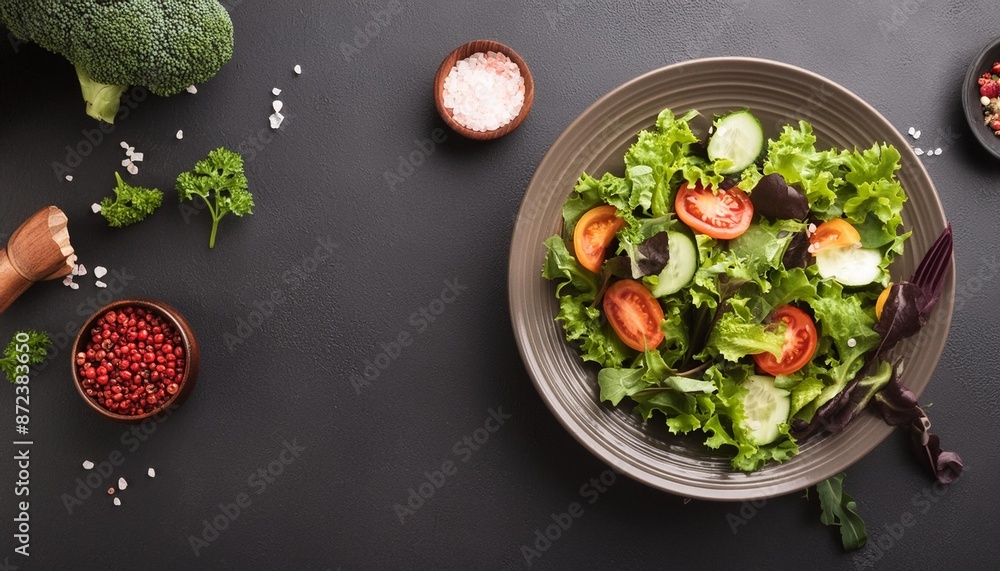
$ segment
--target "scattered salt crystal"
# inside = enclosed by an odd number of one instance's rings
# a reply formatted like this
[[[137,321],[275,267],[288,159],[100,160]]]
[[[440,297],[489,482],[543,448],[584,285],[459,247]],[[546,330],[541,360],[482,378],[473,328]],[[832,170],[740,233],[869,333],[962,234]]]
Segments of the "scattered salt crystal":
[[[942,148],[937,148],[934,150],[934,154],[937,155],[941,155],[943,151]]]
[[[196,85],[192,85],[188,87],[187,86],[186,91],[191,94],[196,94],[198,91]]]
[[[807,230],[809,234],[813,234],[817,231],[817,227],[815,223],[810,223],[807,229]]]
[[[79,273],[75,274],[81,276],[87,275],[87,271],[86,267],[82,264],[78,264],[73,268]]]
[[[148,476],[151,478],[155,478],[156,473],[154,468],[150,467],[147,471]]]
[[[138,167],[135,165],[130,163],[127,167],[126,171],[135,176],[138,172]]]
[[[127,167],[131,165],[132,165],[132,160],[127,158],[128,159],[124,159],[121,164],[123,167]]]
[[[84,469],[89,470],[90,470],[94,467],[94,463],[91,461],[87,460],[85,461],[84,461],[82,465]]]
[[[120,144],[120,146],[124,149],[128,149],[129,147],[128,143],[124,141],[123,140]]]
[[[79,265],[74,265],[74,266],[71,271],[71,276],[79,276]]]
[[[920,156],[924,154],[924,153],[923,149],[919,148],[915,148],[915,150],[914,151],[917,156]]]
[[[130,146],[126,151],[126,155],[129,157],[131,157],[134,153],[134,147]]]
[[[302,69],[300,65],[295,65],[293,69],[296,75],[301,75],[302,71]]]
[[[101,288],[106,288],[107,286],[107,284],[102,281],[98,280],[95,282],[96,287]]]
[[[132,162],[142,162],[144,157],[144,153],[134,153],[131,157]]]
[[[126,489],[128,485],[126,480],[122,477],[120,477],[118,481],[118,487],[121,491]]]
[[[102,209],[101,205],[97,203],[93,203],[91,207],[92,210],[94,214],[101,212]]]
[[[178,130],[176,134],[176,137],[178,140],[183,139],[184,133],[183,135],[183,130]]]
[[[65,178],[66,181],[71,182],[72,182],[74,177],[71,175],[66,175]]]
[[[913,138],[915,139],[919,139],[921,135],[921,131],[920,130],[916,130],[912,135]]]
[[[121,501],[119,497],[118,499],[117,497],[113,499],[113,502],[115,506],[119,506],[121,505]]]
[[[486,53],[478,52],[455,63],[443,83],[443,106],[450,111],[453,119],[466,128],[480,132],[496,130],[514,120],[522,109],[525,94],[524,79],[521,75],[519,67],[504,54],[490,51]]]
[[[849,338],[847,342],[848,347],[854,348],[857,344],[857,340],[853,338]]]
[[[279,113],[275,113],[270,116],[270,125],[272,129],[276,129],[280,128],[281,123],[283,122],[284,116]]]
[[[915,131],[915,128],[911,126],[908,130],[908,134],[911,135],[913,135]]]
[[[107,269],[102,266],[98,266],[94,268],[94,276],[99,279],[104,277],[107,273]]]
[[[279,100],[275,100],[272,104],[273,110],[274,108],[275,113],[280,113],[283,107],[283,102]]]
[[[78,290],[80,286],[76,283],[74,282],[72,282],[67,285],[73,290]]]
[[[61,283],[65,286],[70,286],[74,283],[72,275],[67,275]]]
[[[282,90],[276,87],[272,89],[272,92],[274,96],[278,96],[281,94]]]

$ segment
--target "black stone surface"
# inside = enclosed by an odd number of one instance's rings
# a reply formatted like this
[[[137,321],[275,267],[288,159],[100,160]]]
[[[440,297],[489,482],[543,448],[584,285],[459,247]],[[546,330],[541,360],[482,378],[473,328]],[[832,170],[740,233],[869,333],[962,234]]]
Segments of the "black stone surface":
[[[97,143],[96,123],[84,115],[74,73],[66,62],[35,47],[0,40],[0,235],[46,204],[57,204],[69,214],[74,244],[84,264],[112,268],[114,297],[151,296],[174,304],[192,321],[204,348],[201,380],[191,400],[141,438],[87,410],[72,387],[65,347],[31,381],[30,497],[16,497],[13,387],[5,390],[0,471],[1,562],[9,569],[256,569],[521,568],[529,565],[521,545],[539,549],[531,568],[996,568],[998,454],[998,308],[993,286],[999,273],[996,230],[1000,164],[977,147],[961,116],[960,86],[969,58],[1000,32],[995,2],[896,0],[794,3],[740,0],[650,3],[597,0],[502,2],[230,2],[238,43],[234,60],[194,95],[144,98]],[[506,288],[508,244],[519,199],[539,160],[563,128],[596,98],[636,75],[679,60],[714,55],[760,56],[802,66],[837,81],[866,99],[903,131],[913,125],[923,133],[916,146],[943,148],[943,155],[924,158],[955,231],[959,299],[946,351],[924,399],[946,447],[962,453],[968,472],[951,488],[935,488],[911,458],[904,435],[897,434],[848,471],[847,485],[868,525],[871,543],[860,555],[841,552],[837,530],[820,525],[817,504],[794,495],[752,505],[688,502],[620,477],[607,487],[596,483],[606,468],[571,438],[545,407],[523,369],[510,329]],[[447,132],[435,113],[429,87],[438,63],[456,45],[481,37],[513,46],[531,66],[536,84],[535,108],[517,132],[490,144],[471,144]],[[208,216],[179,209],[172,188],[175,175],[222,145],[243,150],[258,208],[254,217],[224,220],[215,251],[207,250]],[[55,282],[33,288],[0,318],[0,338],[23,326],[73,334],[101,294],[90,275],[75,292]],[[111,231],[89,205],[109,193],[124,154],[120,140],[146,154],[135,183],[167,190],[166,207],[138,226]],[[121,459],[88,499],[65,506],[87,474],[80,464]],[[14,553],[16,501],[30,500],[30,558]],[[268,130],[272,87],[280,87],[288,121],[280,133]],[[442,484],[411,514],[396,514],[413,490],[428,493],[431,480]],[[534,544],[556,517],[572,524],[554,542]],[[131,482],[116,508],[105,489],[121,475]],[[351,379],[377,368],[378,377],[356,391]],[[53,162],[71,166],[73,183],[55,175]],[[496,412],[508,416],[495,432],[482,432]],[[253,475],[269,467],[280,474],[269,482]],[[195,552],[190,537],[214,537]],[[461,441],[487,436],[475,450]],[[67,145],[86,156],[67,158]],[[237,517],[228,506],[244,499]],[[220,521],[216,538],[206,522]]]

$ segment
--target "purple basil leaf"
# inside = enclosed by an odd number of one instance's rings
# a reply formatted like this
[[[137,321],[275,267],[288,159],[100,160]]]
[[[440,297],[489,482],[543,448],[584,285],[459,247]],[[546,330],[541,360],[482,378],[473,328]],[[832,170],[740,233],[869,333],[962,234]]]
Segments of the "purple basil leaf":
[[[772,220],[785,219],[792,219],[803,220],[809,215],[810,209],[808,201],[804,194],[795,188],[788,185],[782,175],[777,173],[772,173],[762,177],[750,192],[750,199],[754,207],[754,212]]]
[[[636,261],[637,266],[643,275],[647,276],[652,275],[656,275],[663,271],[669,260],[669,245],[668,234],[664,231],[655,234],[641,243],[637,249],[640,255]]]
[[[799,268],[805,268],[813,263],[814,258],[808,250],[810,244],[808,236],[806,232],[799,232],[791,239],[782,259],[782,263],[786,269]]]
[[[916,334],[927,321],[924,310],[927,305],[926,298],[921,288],[911,282],[902,282],[892,286],[881,316],[873,329],[881,338],[881,342],[874,356],[885,354],[902,340]]]

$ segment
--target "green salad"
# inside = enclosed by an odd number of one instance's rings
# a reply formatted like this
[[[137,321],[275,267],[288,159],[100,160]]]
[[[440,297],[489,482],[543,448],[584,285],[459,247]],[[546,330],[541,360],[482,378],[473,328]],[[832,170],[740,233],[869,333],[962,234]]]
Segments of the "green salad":
[[[759,470],[768,460],[784,461],[799,452],[793,425],[815,422],[818,410],[845,390],[878,351],[881,338],[875,327],[890,291],[889,268],[910,233],[901,233],[901,212],[907,197],[896,176],[901,154],[891,145],[875,144],[869,149],[817,149],[812,127],[804,121],[785,126],[776,139],[766,141],[759,122],[748,109],[716,117],[709,134],[700,138],[690,126],[695,110],[678,117],[669,108],[658,115],[654,129],[642,131],[624,158],[624,176],[583,174],[563,207],[563,234],[550,237],[542,276],[554,281],[560,309],[557,317],[569,341],[578,344],[582,359],[599,365],[600,400],[616,405],[631,401],[633,412],[648,422],[665,422],[671,434],[699,433],[707,447],[732,454],[732,467],[745,471]],[[893,367],[876,363],[868,375],[886,384]]]

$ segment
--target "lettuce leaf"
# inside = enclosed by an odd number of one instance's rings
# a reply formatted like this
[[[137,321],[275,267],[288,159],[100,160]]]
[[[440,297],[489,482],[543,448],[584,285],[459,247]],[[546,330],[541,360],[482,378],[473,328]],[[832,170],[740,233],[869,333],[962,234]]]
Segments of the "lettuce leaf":
[[[711,357],[720,356],[728,361],[735,362],[748,355],[768,352],[779,358],[785,342],[784,324],[779,324],[771,330],[766,329],[764,325],[753,320],[749,312],[728,310],[722,314],[713,328],[703,352],[695,357],[700,360],[706,360]]]

